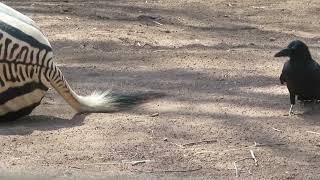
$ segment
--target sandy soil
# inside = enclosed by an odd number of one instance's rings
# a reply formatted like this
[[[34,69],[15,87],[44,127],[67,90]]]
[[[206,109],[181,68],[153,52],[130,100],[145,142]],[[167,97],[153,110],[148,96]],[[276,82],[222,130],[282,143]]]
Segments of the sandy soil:
[[[292,40],[301,39],[310,46],[314,58],[319,60],[320,22],[319,14],[320,0],[288,0],[284,1],[270,0],[231,0],[227,1],[191,0],[116,0],[94,0],[51,0],[11,0],[4,2],[33,18],[38,24],[51,42],[55,52],[55,60],[76,92],[83,95],[97,89],[102,90],[111,89],[122,92],[153,91],[166,92],[168,96],[123,113],[74,116],[74,112],[56,92],[50,90],[40,106],[30,116],[16,122],[0,125],[0,140],[2,144],[0,167],[1,171],[6,174],[38,175],[53,179],[68,178],[138,177],[155,178],[210,178],[235,179],[234,161],[243,160],[236,163],[241,179],[320,179],[320,135],[312,132],[320,132],[320,113],[298,105],[295,109],[301,114],[291,117],[286,116],[289,108],[289,99],[286,87],[280,85],[278,78],[285,59],[274,59],[273,55]],[[251,158],[250,149],[257,159],[257,166]],[[151,117],[153,113],[159,113],[159,116]],[[146,163],[135,163],[144,159]],[[255,142],[263,145],[254,146]]]

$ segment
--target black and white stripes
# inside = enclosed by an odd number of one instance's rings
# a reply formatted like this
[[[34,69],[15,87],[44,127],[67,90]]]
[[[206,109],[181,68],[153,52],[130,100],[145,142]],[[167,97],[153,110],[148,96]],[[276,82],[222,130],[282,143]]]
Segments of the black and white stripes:
[[[40,102],[48,88],[49,84],[49,80],[46,75],[52,72],[49,68],[53,68],[52,57],[52,51],[51,47],[41,43],[32,37],[26,34],[20,30],[0,20],[0,96],[0,119],[6,119],[10,120],[11,118],[23,116],[31,112]]]

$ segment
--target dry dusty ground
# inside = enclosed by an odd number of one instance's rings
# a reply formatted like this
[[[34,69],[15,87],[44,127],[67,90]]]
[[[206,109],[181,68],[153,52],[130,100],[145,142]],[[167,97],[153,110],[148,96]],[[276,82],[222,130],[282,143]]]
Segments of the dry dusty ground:
[[[128,112],[109,114],[94,114],[73,117],[74,111],[51,89],[42,103],[31,116],[15,122],[1,125],[0,138],[2,145],[0,167],[2,172],[9,175],[16,174],[40,175],[55,179],[84,177],[101,178],[109,176],[123,177],[170,178],[212,178],[231,179],[236,178],[233,162],[245,158],[251,157],[250,150],[254,151],[257,161],[257,167],[252,159],[236,162],[241,179],[320,179],[320,135],[311,132],[320,132],[320,113],[299,106],[295,107],[300,114],[293,117],[286,116],[289,106],[288,94],[285,86],[281,86],[278,78],[285,59],[274,59],[273,55],[292,40],[300,38],[309,44],[314,57],[320,60],[320,21],[319,14],[320,0],[268,0],[225,0],[103,0],[99,1],[79,0],[29,0],[8,0],[4,2],[33,18],[37,22],[52,44],[57,62],[75,91],[81,94],[87,94],[96,89],[111,89],[122,92],[157,91],[168,93],[167,97],[146,104]],[[147,163],[135,164],[131,163],[145,159]],[[253,147],[255,142],[265,146]],[[189,144],[206,140],[210,142]],[[155,117],[149,117],[154,113],[160,113]]]

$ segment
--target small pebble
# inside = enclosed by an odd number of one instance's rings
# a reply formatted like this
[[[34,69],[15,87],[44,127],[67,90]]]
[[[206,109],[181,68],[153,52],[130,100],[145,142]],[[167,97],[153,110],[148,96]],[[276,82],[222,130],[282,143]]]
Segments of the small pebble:
[[[273,41],[275,41],[277,39],[272,37],[268,40]]]

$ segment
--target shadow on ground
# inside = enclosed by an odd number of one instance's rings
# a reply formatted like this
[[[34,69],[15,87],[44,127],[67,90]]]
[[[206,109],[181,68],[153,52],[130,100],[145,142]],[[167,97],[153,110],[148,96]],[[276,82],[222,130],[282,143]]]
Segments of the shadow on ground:
[[[79,126],[83,125],[83,122],[86,116],[86,114],[79,114],[81,115],[75,114],[71,120],[50,116],[40,115],[35,115],[27,116],[11,122],[1,123],[0,134],[3,135],[29,135],[33,133],[35,131],[51,131],[66,128],[70,128]]]

